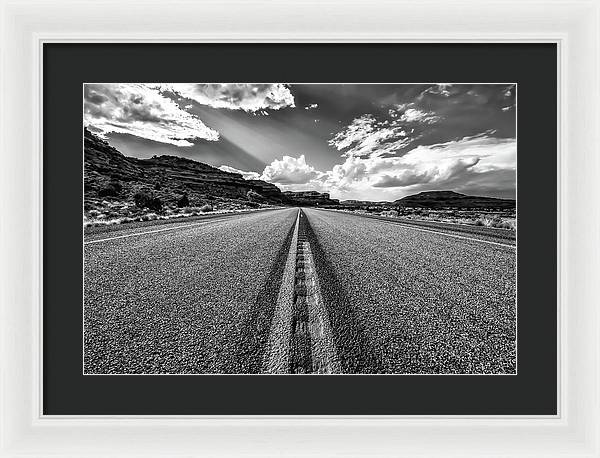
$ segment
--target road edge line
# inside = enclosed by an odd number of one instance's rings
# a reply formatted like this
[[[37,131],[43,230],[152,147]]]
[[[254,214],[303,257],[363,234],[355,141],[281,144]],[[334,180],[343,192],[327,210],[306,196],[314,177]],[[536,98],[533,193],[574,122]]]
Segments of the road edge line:
[[[206,224],[213,222],[218,222],[224,220],[221,218],[212,218],[200,222],[181,225],[165,228],[142,232],[138,232],[100,239],[96,239],[84,241],[84,245],[126,238],[142,235],[164,232],[171,230],[184,229],[182,228],[193,227]],[[129,228],[124,228],[125,231]]]
[[[516,249],[516,244],[514,245],[491,241],[473,237],[468,237],[456,234],[428,229],[425,229],[401,222],[392,222],[401,227],[418,231],[437,234],[459,239],[472,241],[479,242],[491,245],[503,247],[512,249]]]

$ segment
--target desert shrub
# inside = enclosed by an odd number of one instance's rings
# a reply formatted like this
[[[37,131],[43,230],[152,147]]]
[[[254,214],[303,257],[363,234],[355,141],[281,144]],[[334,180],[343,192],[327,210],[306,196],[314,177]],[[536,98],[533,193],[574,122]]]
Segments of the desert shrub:
[[[514,230],[516,229],[516,225],[514,221],[510,220],[505,220],[499,216],[495,216],[492,218],[484,216],[476,219],[473,224],[477,226],[481,226]]]
[[[259,208],[260,206],[261,205],[257,202],[254,202],[250,201],[246,203],[245,206],[249,208]]]
[[[137,207],[140,208],[144,208],[146,207],[148,202],[150,201],[151,197],[148,193],[141,191],[137,192],[134,196],[134,201]]]
[[[265,200],[265,199],[263,196],[256,192],[252,190],[250,190],[247,192],[247,196],[248,200],[255,202],[261,202]]]
[[[148,207],[149,208],[152,210],[159,212],[162,211],[163,207],[163,203],[162,202],[159,198],[155,197],[151,200],[151,201]]]
[[[156,211],[161,211],[163,206],[162,202],[159,198],[147,193],[148,192],[140,191],[134,195],[134,202],[138,208],[147,208]]]
[[[152,221],[157,219],[158,218],[156,214],[157,213],[150,213],[143,215],[141,218],[142,221]]]
[[[507,229],[514,230],[516,227],[515,222],[510,220],[504,220],[504,219],[500,217],[495,217],[491,222],[491,226],[497,228]]]
[[[200,211],[203,212],[209,212],[213,211],[213,209],[212,205],[206,204],[201,207],[200,206]]]
[[[189,207],[190,203],[187,194],[183,194],[179,200],[177,202],[177,207],[180,208]]]
[[[122,184],[116,181],[114,181],[109,183],[100,189],[98,191],[98,196],[101,197],[114,197],[118,196],[122,189]]]

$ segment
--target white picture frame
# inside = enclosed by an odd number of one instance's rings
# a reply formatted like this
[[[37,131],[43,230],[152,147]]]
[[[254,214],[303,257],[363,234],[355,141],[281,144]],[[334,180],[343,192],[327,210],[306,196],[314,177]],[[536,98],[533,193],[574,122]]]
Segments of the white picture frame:
[[[537,1],[430,0],[426,2],[374,0],[276,1],[141,1],[1,0],[1,181],[1,315],[0,456],[297,456],[423,456],[600,457],[600,315],[600,212],[597,206],[600,190],[600,4],[597,0]],[[554,416],[474,417],[440,416],[258,416],[155,416],[46,416],[41,411],[42,249],[42,45],[54,42],[459,42],[558,43],[558,82],[558,256],[559,414]]]

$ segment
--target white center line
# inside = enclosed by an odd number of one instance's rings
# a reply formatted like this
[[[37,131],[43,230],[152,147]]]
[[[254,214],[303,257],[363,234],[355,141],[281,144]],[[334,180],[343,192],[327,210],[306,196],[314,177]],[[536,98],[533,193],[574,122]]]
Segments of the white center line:
[[[143,235],[162,232],[172,230],[189,227],[197,226],[205,224],[212,222],[222,221],[227,218],[221,218],[219,219],[212,219],[195,223],[184,225],[178,225],[174,227],[171,227],[141,232],[137,232],[130,234],[122,235],[100,239],[85,241],[84,245],[103,242],[113,240]]]
[[[270,374],[288,374],[290,365],[290,355],[291,321],[293,308],[297,249],[297,243],[299,227],[300,210],[298,210],[294,229],[278,297],[269,334],[268,345],[264,358],[263,367],[264,372]]]

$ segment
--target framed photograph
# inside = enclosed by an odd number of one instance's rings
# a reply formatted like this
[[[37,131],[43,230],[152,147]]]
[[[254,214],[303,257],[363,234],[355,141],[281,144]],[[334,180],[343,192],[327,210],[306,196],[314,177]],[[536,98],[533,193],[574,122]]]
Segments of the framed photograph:
[[[2,133],[5,162],[3,248],[1,456],[133,456],[332,456],[599,456],[598,293],[600,215],[594,208],[599,173],[599,2],[535,3],[468,2],[464,5],[396,3],[205,2],[164,5],[146,1],[98,3],[57,1],[42,4],[3,1]]]

